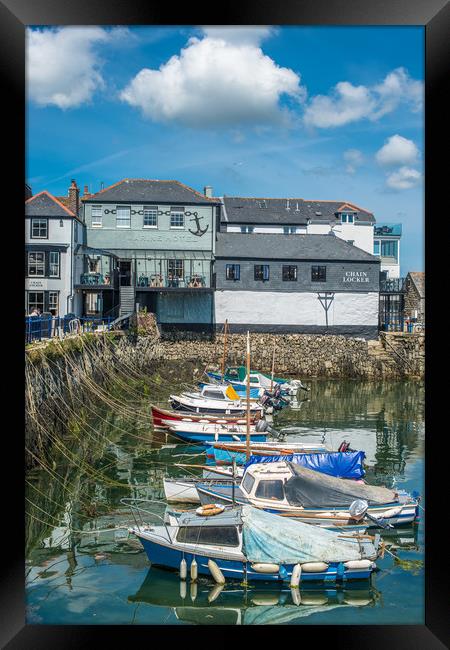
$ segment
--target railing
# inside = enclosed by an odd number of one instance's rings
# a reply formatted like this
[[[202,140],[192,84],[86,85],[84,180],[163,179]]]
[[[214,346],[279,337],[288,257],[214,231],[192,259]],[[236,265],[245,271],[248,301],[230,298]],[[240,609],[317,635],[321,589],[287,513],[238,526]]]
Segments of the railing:
[[[63,317],[39,316],[31,316],[25,317],[25,344],[35,341],[40,341],[44,339],[50,339],[54,337],[61,337],[68,334],[77,333],[84,333],[98,331],[109,331],[114,318],[110,317],[88,317],[78,318],[73,314],[69,314]]]
[[[180,277],[176,276],[171,276],[153,275],[149,276],[142,274],[137,278],[136,285],[137,288],[143,287],[154,288],[207,288],[206,276],[198,274],[189,275]]]
[[[380,280],[380,293],[401,293],[405,292],[405,282],[406,278],[394,278],[388,279]]]
[[[80,274],[80,285],[95,286],[101,285],[103,286],[108,285],[112,286],[116,286],[118,278],[117,273],[113,272],[112,274],[110,273],[103,274],[99,272],[88,272]]]

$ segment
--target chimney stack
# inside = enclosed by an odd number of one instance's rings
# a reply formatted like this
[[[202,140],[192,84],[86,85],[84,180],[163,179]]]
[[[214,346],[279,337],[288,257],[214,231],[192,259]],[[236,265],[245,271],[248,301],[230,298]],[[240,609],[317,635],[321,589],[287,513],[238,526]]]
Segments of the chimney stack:
[[[72,211],[75,215],[79,216],[79,189],[76,183],[75,179],[71,179],[71,184],[68,191],[69,202],[69,206]]]
[[[212,198],[213,194],[213,190],[212,186],[205,186],[204,189],[204,193],[205,197],[210,198]]]

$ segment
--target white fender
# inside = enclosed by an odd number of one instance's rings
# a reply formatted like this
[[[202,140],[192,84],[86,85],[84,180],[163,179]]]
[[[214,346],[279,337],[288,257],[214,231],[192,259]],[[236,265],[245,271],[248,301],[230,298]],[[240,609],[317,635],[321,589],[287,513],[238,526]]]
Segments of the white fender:
[[[303,563],[301,566],[302,571],[309,573],[319,572],[323,572],[327,570],[328,568],[328,564],[324,562],[309,562],[307,563]]]
[[[196,561],[195,558],[194,558],[191,564],[190,571],[191,578],[192,582],[195,582],[197,580],[198,574],[198,566]]]
[[[185,600],[187,593],[187,586],[185,581],[181,581],[180,584],[180,595],[181,599]]]
[[[400,514],[402,510],[402,509],[401,505],[400,507],[395,507],[390,509],[386,511],[381,515],[378,518],[382,519],[394,517]]]
[[[326,595],[316,594],[308,594],[306,595],[302,594],[302,604],[305,605],[318,606],[327,604],[329,600]]]
[[[299,563],[294,566],[292,573],[290,584],[291,589],[292,588],[298,588],[300,582],[302,569],[300,564]]]
[[[215,581],[218,585],[224,585],[225,583],[225,579],[217,563],[210,559],[208,561],[208,567]]]
[[[367,569],[372,568],[373,564],[372,560],[362,559],[360,560],[355,560],[344,562],[344,564],[345,568],[350,569]]]
[[[214,601],[215,601],[222,591],[224,587],[224,584],[217,584],[209,593],[207,598],[210,603]]]
[[[364,606],[369,605],[372,601],[369,599],[348,598],[346,598],[345,596],[344,600],[344,604],[345,603],[352,606]]]
[[[256,564],[251,564],[251,568],[255,571],[259,573],[264,573],[269,574],[278,573],[280,568],[280,564],[264,563],[254,563]]]
[[[196,582],[192,582],[190,586],[190,594],[191,600],[193,603],[196,599],[197,595],[197,584]]]
[[[264,595],[260,595],[256,598],[252,597],[251,602],[256,606],[274,606],[279,604],[279,597],[277,596]]]
[[[299,606],[301,603],[302,602],[300,592],[298,588],[295,588],[291,587],[291,594],[293,602],[296,606]]]
[[[182,580],[186,580],[187,576],[187,564],[185,559],[183,558],[180,563],[180,579]]]

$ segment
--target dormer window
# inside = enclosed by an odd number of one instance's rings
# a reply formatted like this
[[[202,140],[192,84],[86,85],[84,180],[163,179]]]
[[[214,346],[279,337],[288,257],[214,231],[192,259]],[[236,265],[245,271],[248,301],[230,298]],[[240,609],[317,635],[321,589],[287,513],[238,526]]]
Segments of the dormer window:
[[[346,223],[353,224],[354,222],[354,213],[341,213],[341,223]]]

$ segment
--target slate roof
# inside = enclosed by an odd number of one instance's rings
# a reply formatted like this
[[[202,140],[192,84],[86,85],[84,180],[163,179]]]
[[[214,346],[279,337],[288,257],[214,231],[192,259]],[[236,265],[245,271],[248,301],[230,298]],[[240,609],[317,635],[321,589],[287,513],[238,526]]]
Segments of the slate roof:
[[[67,218],[69,216],[74,217],[76,216],[69,208],[62,204],[60,200],[46,191],[43,191],[25,201],[25,216],[36,217],[63,217]]]
[[[218,233],[216,245],[216,258],[278,259],[297,260],[361,261],[366,262],[380,263],[380,258],[372,255],[334,235],[307,234],[303,235],[265,234]]]
[[[320,201],[306,200],[299,198],[284,198],[280,199],[268,198],[236,197],[223,196],[223,202],[225,209],[222,213],[221,221],[231,223],[280,224],[287,225],[306,225],[308,218],[315,222],[334,223],[338,221],[337,212],[346,210],[356,212],[355,223],[362,222],[375,223],[373,214],[353,204],[343,201]]]
[[[409,275],[415,286],[421,298],[425,298],[425,272],[409,272],[408,276]]]
[[[177,181],[134,179],[124,179],[86,198],[82,198],[83,202],[119,202],[152,203],[174,203],[217,204],[221,202],[217,199],[205,197],[203,194]]]

